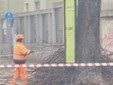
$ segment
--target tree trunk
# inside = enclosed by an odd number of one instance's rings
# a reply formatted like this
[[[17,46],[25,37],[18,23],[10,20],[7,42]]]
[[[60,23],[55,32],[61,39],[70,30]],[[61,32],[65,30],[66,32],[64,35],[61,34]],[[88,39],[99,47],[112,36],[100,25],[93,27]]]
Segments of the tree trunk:
[[[77,63],[92,63],[99,62],[100,56],[100,48],[99,50],[100,45],[99,34],[100,36],[99,31],[100,17],[100,8],[101,0],[78,0],[78,9],[77,22],[77,26],[75,30],[76,34],[75,32],[76,42],[76,58],[75,58]],[[100,67],[80,67],[78,68],[77,69],[78,74],[77,78],[76,85],[98,85],[103,84],[100,82],[104,82],[105,83],[102,78],[101,71]],[[105,85],[104,83],[103,85]]]
[[[100,2],[102,1],[98,0],[78,0],[78,14],[77,21],[76,34],[75,32],[76,36],[75,35],[76,39],[76,54],[77,58],[76,58],[77,60],[75,61],[79,63],[83,62],[81,63],[85,63],[92,62],[90,63],[97,62],[99,57],[100,57],[100,54],[99,45],[100,47],[99,43],[100,45],[99,35],[99,31],[100,15]]]

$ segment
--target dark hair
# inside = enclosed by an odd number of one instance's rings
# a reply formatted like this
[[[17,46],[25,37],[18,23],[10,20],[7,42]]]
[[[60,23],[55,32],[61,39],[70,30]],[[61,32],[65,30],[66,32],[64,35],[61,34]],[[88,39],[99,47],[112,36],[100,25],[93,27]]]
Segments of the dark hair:
[[[15,41],[17,42],[22,42],[23,39],[19,39],[17,40]]]

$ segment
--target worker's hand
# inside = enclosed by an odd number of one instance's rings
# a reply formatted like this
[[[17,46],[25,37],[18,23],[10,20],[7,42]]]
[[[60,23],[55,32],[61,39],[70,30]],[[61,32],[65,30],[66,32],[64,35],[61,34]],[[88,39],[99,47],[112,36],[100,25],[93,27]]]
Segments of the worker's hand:
[[[30,54],[35,52],[31,50],[30,53]]]
[[[30,53],[34,53],[34,51],[30,50],[29,49],[29,53],[26,55],[32,54]]]

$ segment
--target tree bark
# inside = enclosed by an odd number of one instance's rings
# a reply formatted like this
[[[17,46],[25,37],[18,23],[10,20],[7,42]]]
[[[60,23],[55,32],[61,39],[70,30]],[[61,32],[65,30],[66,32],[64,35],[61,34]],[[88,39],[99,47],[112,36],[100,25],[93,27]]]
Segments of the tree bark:
[[[101,0],[78,0],[78,10],[77,14],[78,12],[76,19],[77,17],[77,25],[75,30],[76,46],[76,56],[75,61],[78,63],[92,63],[99,62],[100,60],[100,40],[99,38],[100,34],[99,30],[100,18],[100,10]],[[102,78],[101,71],[100,67],[80,67],[78,68],[77,69],[78,74],[77,78],[76,85],[102,85],[100,84],[105,85],[105,83],[103,84],[101,83],[104,82]]]
[[[78,0],[78,10],[77,25],[75,32],[77,33],[75,33],[76,35],[75,34],[76,40],[76,54],[77,58],[75,58],[77,63],[85,63],[92,62],[90,63],[97,62],[99,57],[100,57],[100,48],[99,50],[100,44],[99,46],[100,42],[99,37],[100,33],[99,32],[100,16],[100,4],[101,0]]]

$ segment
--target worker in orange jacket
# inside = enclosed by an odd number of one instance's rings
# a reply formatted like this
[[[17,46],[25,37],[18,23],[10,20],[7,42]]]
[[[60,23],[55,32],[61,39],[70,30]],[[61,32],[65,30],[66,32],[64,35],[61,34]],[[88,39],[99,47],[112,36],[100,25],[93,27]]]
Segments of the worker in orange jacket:
[[[13,58],[15,64],[19,64],[19,67],[17,67],[15,72],[14,76],[10,85],[15,85],[18,78],[21,77],[22,81],[22,85],[27,85],[27,77],[26,68],[21,66],[23,65],[21,64],[25,64],[26,58],[26,56],[30,54],[31,53],[33,53],[33,51],[27,49],[24,44],[23,42],[24,36],[22,34],[18,34],[16,37],[16,43],[14,47]]]

